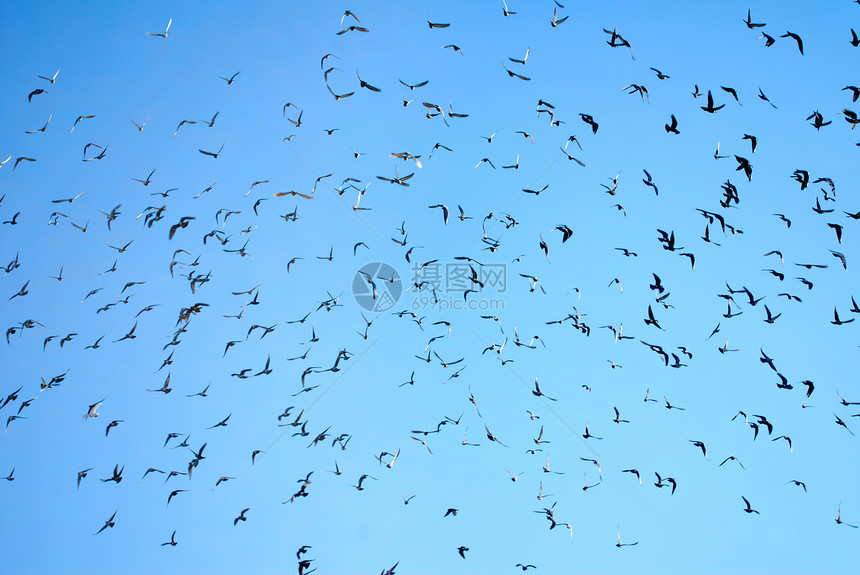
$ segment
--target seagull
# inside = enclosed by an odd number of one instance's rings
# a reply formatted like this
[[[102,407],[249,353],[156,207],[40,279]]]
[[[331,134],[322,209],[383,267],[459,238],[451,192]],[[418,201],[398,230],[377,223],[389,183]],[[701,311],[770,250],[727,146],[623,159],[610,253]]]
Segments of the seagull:
[[[837,525],[843,524],[849,527],[856,528],[859,526],[855,525],[854,525],[846,523],[841,520],[841,502],[838,507],[838,512],[837,517],[835,521]]]
[[[83,417],[84,421],[89,418],[93,418],[98,417],[99,414],[97,410],[101,406],[105,399],[102,400],[90,405],[87,413]]]
[[[47,81],[54,85],[56,78],[59,73],[60,69],[58,69],[54,74],[53,76],[49,78],[44,76],[39,75],[38,77]]]
[[[553,19],[552,17],[551,25],[553,28],[556,27],[561,24],[568,19],[569,16],[566,16],[560,19],[557,18],[557,8],[554,8]]]
[[[231,85],[233,84],[236,77],[237,76],[242,72],[238,71],[229,78],[227,78],[223,76],[218,76],[228,84],[226,85]],[[212,124],[213,122],[214,124],[214,118],[213,120]]]
[[[620,548],[624,546],[633,546],[638,544],[638,540],[637,542],[629,543],[622,543],[620,535],[620,528],[617,533],[617,540],[616,547]]]
[[[163,33],[153,33],[147,32],[147,35],[157,37],[167,38],[169,29],[172,23],[172,18],[170,18],[168,23]]]
[[[210,156],[216,159],[218,158],[224,147],[223,143],[221,147],[217,152],[211,152],[200,149],[198,151],[202,154]]]

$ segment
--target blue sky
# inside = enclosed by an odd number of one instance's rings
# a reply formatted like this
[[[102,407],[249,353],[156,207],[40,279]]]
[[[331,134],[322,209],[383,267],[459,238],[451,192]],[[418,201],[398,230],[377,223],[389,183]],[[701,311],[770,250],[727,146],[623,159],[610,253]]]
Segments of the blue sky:
[[[4,68],[0,161],[0,253],[5,349],[0,414],[7,430],[0,441],[1,488],[8,572],[89,572],[93,565],[120,565],[129,572],[291,572],[300,546],[319,573],[376,573],[397,565],[397,573],[512,573],[531,563],[540,572],[805,572],[844,569],[860,531],[833,520],[860,525],[855,436],[859,411],[860,392],[853,372],[859,342],[851,313],[858,224],[857,134],[846,121],[858,55],[850,30],[860,28],[860,5],[842,0],[821,6],[798,2],[737,3],[509,2],[474,3],[311,5],[271,2],[239,7],[182,5],[7,6],[1,32],[13,56]],[[640,340],[659,347],[686,365],[672,369]],[[721,207],[726,181],[736,188],[739,201]],[[677,251],[664,249],[657,230],[675,234]],[[367,278],[394,304],[376,305]],[[677,489],[655,487],[657,475],[677,481]],[[609,47],[613,28],[631,47]],[[805,189],[792,177],[800,169],[811,176]],[[312,471],[305,496],[289,501]],[[559,524],[553,530],[542,509],[551,507]],[[116,465],[124,469],[121,483],[108,482]],[[705,113],[708,91],[721,110]],[[649,98],[630,93],[630,85],[645,86]],[[650,307],[661,328],[643,323]],[[94,535],[115,511],[114,527]],[[675,115],[679,135],[663,129]],[[736,156],[753,165],[747,179]],[[98,417],[81,419],[99,401]],[[709,223],[698,209],[725,219]]]

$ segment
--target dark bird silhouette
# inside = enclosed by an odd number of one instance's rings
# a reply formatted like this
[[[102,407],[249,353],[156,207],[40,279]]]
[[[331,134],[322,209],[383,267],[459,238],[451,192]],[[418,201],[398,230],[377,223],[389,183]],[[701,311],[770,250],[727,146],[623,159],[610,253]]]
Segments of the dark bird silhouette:
[[[787,30],[787,32],[779,37],[784,38],[791,38],[795,40],[797,44],[798,50],[802,56],[804,54],[803,49],[803,44],[800,36]]]
[[[100,534],[103,531],[108,528],[112,528],[116,525],[115,524],[114,520],[117,514],[118,510],[112,514],[112,515],[105,523],[94,535]]]
[[[721,109],[725,106],[724,104],[715,107],[713,97],[711,92],[709,89],[707,97],[707,105],[700,108],[709,113],[714,113]]]
[[[591,128],[593,133],[596,134],[598,130],[598,124],[591,115],[585,114],[580,113],[579,115],[584,123],[588,124]]]
[[[747,513],[752,513],[759,514],[759,511],[756,510],[751,508],[751,506],[749,502],[746,498],[742,496],[742,498],[745,504],[745,508],[742,510]]]
[[[442,28],[446,28],[450,26],[450,23],[435,23],[430,21],[429,16],[429,12],[428,10],[427,17],[427,22],[430,29]]]
[[[748,10],[747,18],[743,21],[747,26],[749,29],[753,30],[760,27],[763,27],[767,24],[763,23],[753,23],[751,19],[751,17],[750,10]]]
[[[228,84],[226,85],[231,85],[235,82],[235,78],[242,72],[238,71],[237,72],[232,75],[232,76],[228,78],[223,76],[218,76]],[[214,123],[214,119],[213,117],[213,122],[211,123]]]
[[[224,144],[222,144],[218,151],[214,152],[206,151],[201,149],[197,150],[202,154],[213,157],[213,158],[217,159],[220,155],[224,148]]]
[[[664,127],[667,133],[679,134],[681,133],[677,130],[678,122],[674,115],[671,116],[670,124],[666,124]]]
[[[241,512],[238,517],[237,516],[234,520],[234,527],[240,521],[245,521],[248,519],[245,517],[246,511],[247,513],[250,509],[251,508],[246,508],[241,511]]]
[[[759,90],[758,97],[769,104],[775,109],[777,109],[777,105],[776,107],[763,92],[760,87]]]
[[[856,528],[859,526],[855,525],[849,524],[841,520],[841,502],[838,507],[838,511],[836,520],[835,521],[837,525],[845,525],[852,528]]]

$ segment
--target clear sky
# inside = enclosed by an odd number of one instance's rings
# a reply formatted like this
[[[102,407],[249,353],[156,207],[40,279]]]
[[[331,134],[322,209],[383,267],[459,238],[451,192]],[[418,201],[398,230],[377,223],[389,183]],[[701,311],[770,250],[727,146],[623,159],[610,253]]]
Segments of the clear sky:
[[[518,2],[500,2],[380,3],[129,4],[7,3],[0,27],[6,52],[0,110],[0,249],[4,376],[0,382],[0,492],[5,572],[288,573],[299,567],[331,573],[477,573],[568,572],[805,573],[851,569],[860,525],[857,354],[857,292],[859,134],[850,123],[858,81],[860,6],[855,2]]]

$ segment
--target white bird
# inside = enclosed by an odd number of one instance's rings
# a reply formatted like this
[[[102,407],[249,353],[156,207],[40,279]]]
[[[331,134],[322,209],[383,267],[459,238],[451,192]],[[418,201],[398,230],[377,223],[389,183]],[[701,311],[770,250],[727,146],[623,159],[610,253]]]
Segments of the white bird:
[[[88,411],[83,417],[84,422],[88,418],[96,418],[99,414],[97,410],[103,402],[105,400],[103,399],[89,406]]]
[[[172,23],[172,18],[170,18],[165,30],[163,33],[153,33],[147,32],[147,35],[158,37],[166,38],[168,36],[168,32],[170,27]]]

